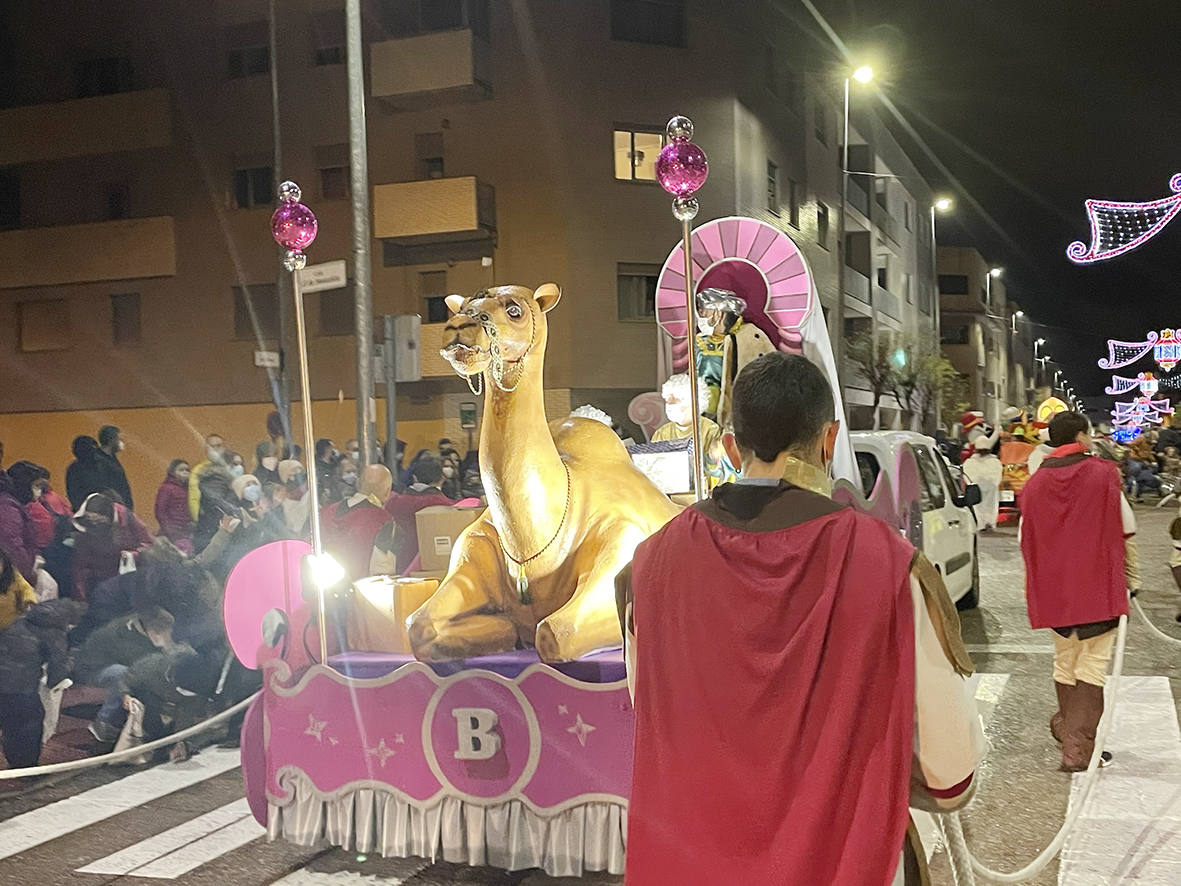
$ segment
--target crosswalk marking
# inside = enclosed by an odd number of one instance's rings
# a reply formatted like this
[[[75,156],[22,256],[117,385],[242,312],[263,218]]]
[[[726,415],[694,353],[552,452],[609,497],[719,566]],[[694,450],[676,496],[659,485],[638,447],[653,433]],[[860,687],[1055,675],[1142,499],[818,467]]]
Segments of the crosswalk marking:
[[[1058,875],[1061,886],[1100,886],[1133,882],[1141,886],[1173,886],[1181,881],[1181,860],[1175,848],[1181,844],[1181,735],[1169,679],[1162,676],[1122,677],[1108,747],[1114,756],[1114,765],[1102,771],[1073,830],[1066,840]],[[1076,806],[1082,783],[1082,774],[1072,777],[1070,808]]]
[[[132,774],[121,779],[0,822],[0,861],[130,810],[238,767],[241,763],[238,750],[210,748],[183,763],[163,765]]]
[[[392,877],[381,877],[346,871],[326,873],[301,869],[290,874],[275,882],[271,886],[401,886],[407,879]],[[410,874],[410,878],[427,867],[429,863],[423,862],[419,869]]]
[[[119,875],[131,874],[138,877],[173,878],[263,835],[266,830],[252,818],[247,800],[240,799],[78,869],[80,873]]]

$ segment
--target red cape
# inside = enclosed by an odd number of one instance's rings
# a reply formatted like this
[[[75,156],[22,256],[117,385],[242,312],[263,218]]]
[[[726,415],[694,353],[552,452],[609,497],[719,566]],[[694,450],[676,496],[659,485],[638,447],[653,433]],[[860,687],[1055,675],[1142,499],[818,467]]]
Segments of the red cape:
[[[1026,595],[1031,626],[1035,628],[1066,627],[1109,620],[1128,613],[1124,542],[1120,497],[1122,493],[1118,467],[1098,457],[1086,457],[1064,464],[1056,464],[1060,450],[1056,450],[1026,484],[1021,495],[1021,543],[1026,573]]]
[[[383,507],[365,501],[350,509],[344,502],[333,503],[321,509],[321,518],[325,548],[338,556],[350,578],[355,580],[369,575],[371,557],[376,537],[383,527],[391,521],[391,517]]]
[[[628,817],[627,882],[639,886],[822,884],[826,886],[886,886],[897,868],[907,823],[914,720],[914,615],[908,575],[913,549],[883,522],[847,508],[779,531],[747,532],[727,527],[690,508],[636,550],[632,575],[637,651],[637,680],[634,779]]]

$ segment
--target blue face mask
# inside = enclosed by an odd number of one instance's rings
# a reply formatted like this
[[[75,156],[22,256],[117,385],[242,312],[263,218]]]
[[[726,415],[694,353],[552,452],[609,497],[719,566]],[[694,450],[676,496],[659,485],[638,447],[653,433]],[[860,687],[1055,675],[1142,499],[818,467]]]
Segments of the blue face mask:
[[[234,477],[238,477],[244,475],[245,472],[243,464],[242,466],[237,464],[230,467],[230,474]]]
[[[243,498],[252,503],[257,503],[261,497],[261,486],[256,484],[248,485],[243,492]]]

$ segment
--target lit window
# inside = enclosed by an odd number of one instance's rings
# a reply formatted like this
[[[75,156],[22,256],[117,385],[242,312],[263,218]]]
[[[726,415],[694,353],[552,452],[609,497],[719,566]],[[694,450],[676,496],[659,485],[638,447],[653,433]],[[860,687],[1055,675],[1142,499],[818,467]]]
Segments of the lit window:
[[[664,134],[658,130],[617,130],[614,133],[615,179],[627,181],[643,181],[656,182],[655,162],[665,142]]]

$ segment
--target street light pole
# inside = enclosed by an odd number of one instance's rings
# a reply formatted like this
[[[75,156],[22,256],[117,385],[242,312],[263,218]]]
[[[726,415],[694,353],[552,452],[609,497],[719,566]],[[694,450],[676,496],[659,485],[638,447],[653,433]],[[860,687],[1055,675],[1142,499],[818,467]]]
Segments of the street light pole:
[[[849,145],[849,110],[850,78],[846,75],[844,82],[842,158],[840,173],[840,200],[838,218],[839,233],[837,247],[838,269],[838,289],[836,307],[836,316],[835,357],[837,369],[837,379],[841,402],[845,405],[846,415],[840,417],[848,423],[848,407],[844,394],[845,388],[844,379],[846,374],[845,363],[845,297],[846,233]]]

